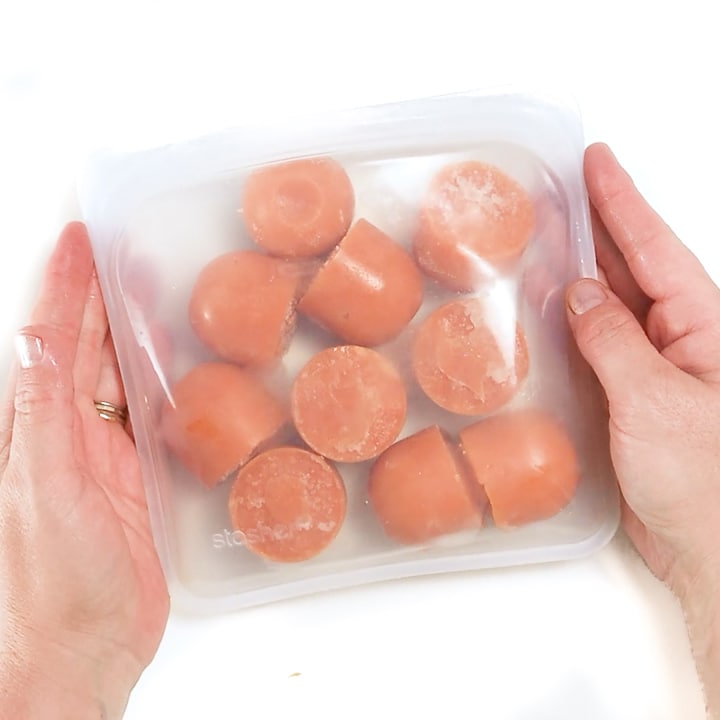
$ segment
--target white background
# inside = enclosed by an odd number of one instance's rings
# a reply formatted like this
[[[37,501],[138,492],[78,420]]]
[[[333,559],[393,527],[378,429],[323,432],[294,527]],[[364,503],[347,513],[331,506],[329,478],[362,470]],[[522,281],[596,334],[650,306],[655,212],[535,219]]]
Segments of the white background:
[[[582,108],[588,141],[608,140],[654,206],[720,280],[717,221],[720,113],[716,87],[720,56],[714,3],[709,1],[501,2],[290,1],[269,0],[181,3],[0,0],[0,376],[6,376],[12,331],[24,321],[42,264],[62,223],[76,216],[72,179],[85,151],[105,141],[161,142],[251,118],[373,103],[513,82],[546,83],[574,94]],[[203,621],[173,615],[159,654],[135,691],[126,715],[128,719],[165,718],[479,718],[497,720],[701,720],[702,702],[679,609],[621,538],[586,562],[420,579],[329,594]]]

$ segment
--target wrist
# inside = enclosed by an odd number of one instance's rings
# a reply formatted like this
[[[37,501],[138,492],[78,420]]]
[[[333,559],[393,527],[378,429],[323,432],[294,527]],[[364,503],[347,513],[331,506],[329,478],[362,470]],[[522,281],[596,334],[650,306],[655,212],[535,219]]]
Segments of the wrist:
[[[688,628],[688,632],[698,673],[703,684],[710,720],[720,720],[720,565],[715,558],[707,558],[696,575],[679,595]]]
[[[687,624],[698,675],[702,683],[709,720],[720,720],[720,623],[717,614],[707,624],[703,623]]]
[[[50,636],[40,632],[26,629],[19,630],[6,627],[3,631],[3,641],[0,647],[0,716],[22,718],[29,720],[121,720],[131,690],[140,675],[136,664],[123,650],[106,646],[102,640],[92,636],[71,637],[61,634]]]

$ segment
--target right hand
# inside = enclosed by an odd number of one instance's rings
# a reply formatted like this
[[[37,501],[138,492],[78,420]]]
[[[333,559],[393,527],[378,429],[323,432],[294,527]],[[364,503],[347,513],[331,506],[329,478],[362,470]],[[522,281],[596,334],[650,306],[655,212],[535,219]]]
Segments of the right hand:
[[[587,278],[574,283],[567,292],[569,322],[580,351],[596,373],[609,401],[611,455],[624,501],[622,525],[653,573],[667,583],[683,604],[696,656],[711,706],[720,713],[720,292],[696,258],[647,204],[605,144],[588,147],[585,158],[585,176],[593,214],[594,239],[602,283]]]

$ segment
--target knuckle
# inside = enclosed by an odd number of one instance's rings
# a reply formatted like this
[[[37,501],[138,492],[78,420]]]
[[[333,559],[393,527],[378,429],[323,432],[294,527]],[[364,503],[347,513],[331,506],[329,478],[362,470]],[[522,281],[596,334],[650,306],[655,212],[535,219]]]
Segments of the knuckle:
[[[67,391],[63,384],[46,378],[44,373],[37,373],[27,372],[24,378],[18,385],[15,396],[14,405],[16,415],[40,423],[49,421],[56,417],[60,408],[67,403]]]
[[[661,231],[657,228],[652,228],[647,231],[633,234],[630,242],[626,243],[623,253],[626,261],[630,266],[639,268],[647,265],[649,259],[653,254],[652,249],[660,246],[664,241]]]
[[[632,185],[622,183],[616,185],[605,192],[596,200],[595,205],[601,216],[607,213],[611,213],[619,206],[623,206],[629,199],[633,199],[636,191]]]
[[[605,311],[590,312],[585,315],[577,331],[579,341],[588,348],[597,348],[609,346],[627,345],[629,338],[634,331],[634,320],[628,313],[615,310]]]

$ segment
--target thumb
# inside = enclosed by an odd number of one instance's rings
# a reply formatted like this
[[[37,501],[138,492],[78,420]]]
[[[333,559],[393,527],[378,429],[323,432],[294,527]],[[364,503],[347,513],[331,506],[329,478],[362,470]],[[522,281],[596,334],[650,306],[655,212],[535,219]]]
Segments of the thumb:
[[[14,416],[9,457],[32,474],[36,473],[41,476],[64,468],[63,464],[69,463],[72,457],[73,399],[73,389],[71,380],[72,362],[72,343],[67,339],[62,337],[62,333],[46,326],[27,326],[16,335],[15,342],[19,365],[15,384]]]
[[[569,286],[566,295],[569,324],[581,354],[593,369],[604,389],[610,403],[626,400],[630,394],[635,394],[664,364],[663,358],[651,343],[637,319],[621,300],[604,285],[594,279],[582,279]]]
[[[32,324],[22,329],[16,337],[18,365],[9,461],[16,467],[22,467],[34,479],[40,479],[73,464],[73,430],[75,415],[73,374],[87,295],[93,268],[92,255],[84,226],[72,222],[62,232],[46,268],[45,275],[32,315]]]

